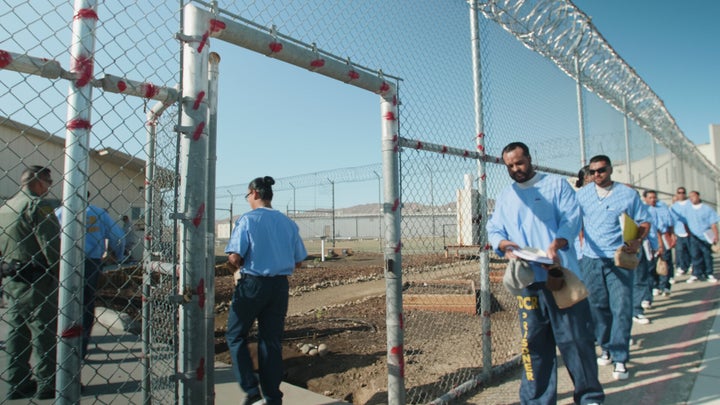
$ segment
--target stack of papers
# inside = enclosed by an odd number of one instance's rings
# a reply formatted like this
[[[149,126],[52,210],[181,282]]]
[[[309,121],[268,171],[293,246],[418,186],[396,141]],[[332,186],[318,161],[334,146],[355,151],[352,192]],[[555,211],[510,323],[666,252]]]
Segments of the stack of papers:
[[[626,213],[622,213],[619,218],[620,225],[623,235],[623,241],[627,242],[638,238],[638,226],[633,219],[629,217]]]
[[[521,249],[516,249],[512,251],[515,256],[524,260],[544,264],[553,264],[553,261],[549,258],[547,256],[545,252],[539,249],[530,247],[526,247]]]
[[[711,230],[713,229],[709,229],[705,231],[704,232],[704,236],[706,239],[708,243],[713,244],[714,240],[714,232]]]

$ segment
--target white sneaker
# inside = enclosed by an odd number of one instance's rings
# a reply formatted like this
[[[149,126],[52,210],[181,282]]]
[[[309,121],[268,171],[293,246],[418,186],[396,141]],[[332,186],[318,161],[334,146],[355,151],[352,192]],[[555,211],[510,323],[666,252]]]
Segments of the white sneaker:
[[[674,278],[669,278],[668,282],[672,285],[673,284],[675,284],[675,282]]]
[[[671,295],[671,291],[668,289],[664,289],[663,294],[663,295],[667,297]]]
[[[690,276],[686,281],[686,283],[693,283],[699,280],[698,279],[696,276]]]
[[[615,365],[613,373],[613,377],[617,380],[623,380],[628,379],[629,375],[629,373],[626,368],[624,363],[618,362]]]
[[[652,291],[652,295],[654,296],[658,296],[660,294],[660,290],[656,288],[653,288]]]
[[[605,351],[603,351],[601,355],[597,359],[597,364],[601,366],[610,365],[612,362],[611,356],[610,356],[609,352]]]
[[[708,276],[706,281],[708,282],[715,283],[719,280],[711,274],[711,275]]]
[[[641,303],[641,307],[644,309],[650,309],[652,306],[651,302],[647,300],[643,300]],[[657,294],[652,294],[655,295]]]
[[[687,272],[681,268],[678,268],[676,273],[679,275],[683,275]]]
[[[645,317],[643,314],[639,314],[634,316],[633,317],[633,322],[640,324],[648,324],[651,322],[649,318]]]

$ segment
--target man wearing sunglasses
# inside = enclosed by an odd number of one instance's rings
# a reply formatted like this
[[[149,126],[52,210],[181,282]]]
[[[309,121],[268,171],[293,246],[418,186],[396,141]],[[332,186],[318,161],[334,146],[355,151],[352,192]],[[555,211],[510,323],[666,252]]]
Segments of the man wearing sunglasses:
[[[622,268],[616,265],[614,259],[616,251],[620,249],[629,254],[637,254],[650,229],[650,216],[636,191],[620,183],[612,181],[613,169],[609,157],[602,155],[592,157],[589,164],[589,172],[593,177],[594,184],[581,188],[577,193],[577,198],[582,211],[584,243],[581,265],[583,279],[589,292],[589,300],[595,327],[596,342],[600,345],[603,354],[597,359],[598,365],[608,365],[614,363],[613,378],[618,379],[626,379],[630,376],[625,365],[629,359],[629,345],[633,311],[633,269]],[[639,225],[636,239],[625,242],[619,219],[624,212]]]
[[[675,202],[671,205],[671,212],[675,220],[674,230],[675,238],[675,265],[678,275],[683,275],[690,270],[691,259],[690,252],[687,226],[687,221],[685,211],[691,205],[687,197],[686,189],[683,187],[678,187],[673,198]]]

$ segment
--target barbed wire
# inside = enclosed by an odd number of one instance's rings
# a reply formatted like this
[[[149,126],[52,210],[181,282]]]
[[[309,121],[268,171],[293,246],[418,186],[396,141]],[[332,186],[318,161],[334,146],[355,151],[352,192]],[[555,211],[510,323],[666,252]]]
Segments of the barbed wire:
[[[581,82],[583,86],[607,102],[620,112],[626,114],[664,146],[685,159],[687,163],[701,170],[720,176],[720,169],[710,162],[684,134],[657,94],[642,79],[618,54],[594,26],[590,18],[570,1],[562,0],[545,0],[518,2],[513,0],[481,1],[480,10],[488,18],[498,23],[527,47],[550,59],[570,77]]]

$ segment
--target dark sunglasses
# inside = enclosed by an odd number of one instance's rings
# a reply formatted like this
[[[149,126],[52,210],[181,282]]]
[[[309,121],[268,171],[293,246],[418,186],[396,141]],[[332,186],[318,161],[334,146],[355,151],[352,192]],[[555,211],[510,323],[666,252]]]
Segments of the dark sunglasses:
[[[606,166],[593,170],[589,170],[589,174],[591,175],[595,175],[597,173],[601,174],[607,172],[609,167],[610,166]]]
[[[247,193],[244,198],[247,200],[248,198],[252,193],[252,191],[251,191]]]
[[[678,191],[675,193],[680,194],[686,194],[686,192],[684,191]]]

